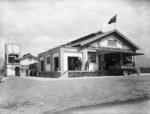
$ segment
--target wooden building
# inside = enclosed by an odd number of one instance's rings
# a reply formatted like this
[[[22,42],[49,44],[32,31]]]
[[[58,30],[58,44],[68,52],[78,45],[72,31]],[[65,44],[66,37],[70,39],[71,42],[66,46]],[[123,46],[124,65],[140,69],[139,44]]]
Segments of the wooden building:
[[[30,54],[26,54],[28,55],[25,55],[19,59],[20,63],[20,72],[21,76],[33,76],[37,74],[37,69],[36,65],[37,65],[39,60],[38,59],[38,58]],[[33,68],[30,68],[31,67]]]
[[[49,50],[45,52],[39,54],[39,75],[45,77],[66,77],[87,76],[93,76],[110,75],[109,65],[110,66],[116,64],[122,65],[123,64],[128,60],[134,62],[134,56],[138,55],[142,55],[142,53],[137,53],[136,51],[141,49],[138,46],[131,41],[125,36],[117,30],[116,29],[107,32],[103,32],[101,31],[94,33],[88,35],[68,43]]]

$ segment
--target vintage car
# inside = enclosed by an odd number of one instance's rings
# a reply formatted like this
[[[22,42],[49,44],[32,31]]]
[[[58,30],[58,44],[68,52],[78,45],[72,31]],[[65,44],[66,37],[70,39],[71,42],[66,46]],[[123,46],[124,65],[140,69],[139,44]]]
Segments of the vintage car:
[[[111,74],[123,74],[125,76],[129,75],[134,74],[140,75],[140,69],[135,66],[135,63],[128,63],[124,65],[117,65],[109,66],[109,70],[111,71]]]

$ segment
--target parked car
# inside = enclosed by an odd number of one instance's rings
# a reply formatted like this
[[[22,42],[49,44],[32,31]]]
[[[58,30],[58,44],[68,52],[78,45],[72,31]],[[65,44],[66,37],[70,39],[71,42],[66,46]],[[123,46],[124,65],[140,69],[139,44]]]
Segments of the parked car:
[[[134,74],[140,75],[140,69],[136,67],[134,67],[136,66],[132,63],[129,64],[129,63],[125,65],[118,65],[110,66],[109,69],[111,72],[111,74],[123,74],[125,76],[129,75]]]

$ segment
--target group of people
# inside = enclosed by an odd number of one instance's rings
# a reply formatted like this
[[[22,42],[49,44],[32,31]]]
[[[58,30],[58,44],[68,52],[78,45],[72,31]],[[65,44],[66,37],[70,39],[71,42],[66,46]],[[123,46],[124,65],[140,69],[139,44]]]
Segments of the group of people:
[[[81,58],[78,58],[77,62],[76,60],[75,62],[72,58],[70,65],[70,69],[73,70],[81,70],[82,66],[82,62]]]
[[[78,58],[77,62],[76,60],[75,62],[72,58],[69,68],[70,67],[69,69],[72,70],[82,70],[82,62],[81,58]],[[90,59],[88,59],[85,64],[85,70],[89,70]]]

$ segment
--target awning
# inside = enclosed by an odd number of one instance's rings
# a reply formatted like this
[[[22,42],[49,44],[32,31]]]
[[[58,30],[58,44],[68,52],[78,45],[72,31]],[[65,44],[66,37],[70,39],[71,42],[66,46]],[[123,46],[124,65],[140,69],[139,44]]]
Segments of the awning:
[[[98,55],[106,54],[115,53],[119,53],[126,54],[128,56],[133,56],[140,55],[144,55],[144,53],[138,53],[130,51],[120,50],[105,50],[97,49],[96,51]]]

